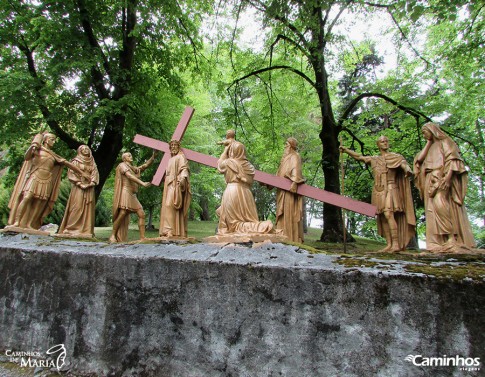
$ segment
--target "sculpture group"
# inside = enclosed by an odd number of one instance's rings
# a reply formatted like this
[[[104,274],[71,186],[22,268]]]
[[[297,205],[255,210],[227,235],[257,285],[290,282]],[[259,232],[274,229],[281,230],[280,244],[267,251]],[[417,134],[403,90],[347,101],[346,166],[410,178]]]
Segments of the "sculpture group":
[[[426,123],[421,130],[427,144],[415,158],[413,171],[403,156],[389,151],[389,140],[384,135],[377,139],[379,155],[366,157],[341,145],[341,151],[370,166],[374,179],[371,202],[375,206],[379,234],[386,239],[386,247],[381,251],[394,252],[404,250],[415,235],[416,222],[411,191],[412,175],[425,204],[427,249],[431,251],[455,251],[473,248],[475,245],[464,203],[467,185],[467,172],[457,146],[435,123]],[[52,210],[58,195],[63,166],[68,166],[67,176],[72,187],[58,235],[66,237],[94,237],[95,187],[99,180],[98,171],[89,147],[85,145],[79,147],[75,158],[69,161],[51,151],[56,139],[52,133],[37,134],[26,152],[24,162],[9,203],[10,213],[7,230],[38,232],[44,219]],[[234,130],[228,130],[225,139],[219,143],[224,149],[216,164],[217,170],[224,175],[226,186],[217,213],[219,220],[217,236],[281,234],[294,242],[303,243],[303,197],[297,193],[299,185],[304,185],[301,157],[297,151],[297,140],[291,137],[286,140],[284,152],[276,176],[289,180],[289,189],[276,189],[276,222],[259,220],[251,188],[255,177],[255,169],[247,158],[245,145],[236,140]],[[170,158],[166,167],[160,217],[160,238],[187,238],[188,209],[191,201],[190,174],[188,160],[182,150],[179,140],[173,139],[169,145]],[[131,213],[137,214],[140,239],[145,239],[145,214],[137,196],[138,187],[147,187],[151,184],[141,180],[140,174],[152,164],[156,156],[156,151],[142,166],[134,166],[131,153],[124,153],[116,171],[113,207],[113,227],[109,242],[126,242]]]

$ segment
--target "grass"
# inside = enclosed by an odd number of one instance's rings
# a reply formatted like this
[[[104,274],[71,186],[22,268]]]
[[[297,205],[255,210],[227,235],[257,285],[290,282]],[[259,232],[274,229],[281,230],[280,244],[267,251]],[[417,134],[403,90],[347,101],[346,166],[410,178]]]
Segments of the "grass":
[[[322,228],[309,228],[307,234],[305,234],[305,240],[304,244],[312,248],[319,250],[331,252],[343,252],[344,246],[340,243],[324,243],[319,241],[322,232]],[[203,238],[215,235],[218,224],[218,221],[188,221],[188,237],[194,237],[197,241],[202,242]],[[347,243],[348,250],[367,250],[374,251],[383,248],[385,245],[379,242],[359,237],[356,237],[356,243]],[[107,241],[112,232],[112,227],[95,227],[96,239],[100,241]],[[139,239],[139,232],[136,224],[132,223],[129,228],[128,239],[132,241]],[[146,231],[146,238],[152,238],[158,237],[158,229]],[[154,224],[156,228],[159,224]]]
[[[189,221],[188,226],[188,237],[192,237],[201,242],[203,238],[211,236],[215,234],[218,223],[217,221]],[[96,227],[95,230],[96,239],[100,241],[107,241],[111,234],[112,227]],[[139,233],[138,228],[136,224],[130,224],[128,234],[128,240],[133,241],[139,239]],[[153,230],[147,230],[145,236],[148,238],[154,238],[159,237],[158,229]],[[159,226],[156,223],[155,226]]]

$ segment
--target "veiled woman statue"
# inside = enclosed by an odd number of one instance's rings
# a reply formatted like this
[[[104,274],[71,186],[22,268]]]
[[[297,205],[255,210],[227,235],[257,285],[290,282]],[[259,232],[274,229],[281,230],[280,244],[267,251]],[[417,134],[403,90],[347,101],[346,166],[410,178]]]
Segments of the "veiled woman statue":
[[[415,182],[425,203],[426,227],[426,238],[427,250],[434,251],[457,251],[460,247],[471,248],[476,247],[464,203],[467,186],[467,172],[456,143],[434,123],[427,123],[422,128],[422,133],[427,142],[424,148],[415,158],[414,164]]]
[[[95,196],[94,189],[99,181],[99,175],[98,170],[90,149],[87,145],[82,145],[78,148],[76,157],[70,162],[86,174],[82,175],[69,168],[67,176],[72,185],[70,195],[66,207],[64,217],[58,232],[61,235],[67,235],[81,237],[94,237],[95,205]]]
[[[218,162],[218,171],[223,174],[227,185],[222,198],[221,205],[216,211],[219,217],[218,235],[231,234],[273,233],[273,224],[269,221],[259,221],[255,201],[251,189],[254,179],[255,170],[252,164],[247,160],[245,146],[241,143],[235,140],[233,131],[228,131],[228,136],[227,140],[223,142],[225,148]]]

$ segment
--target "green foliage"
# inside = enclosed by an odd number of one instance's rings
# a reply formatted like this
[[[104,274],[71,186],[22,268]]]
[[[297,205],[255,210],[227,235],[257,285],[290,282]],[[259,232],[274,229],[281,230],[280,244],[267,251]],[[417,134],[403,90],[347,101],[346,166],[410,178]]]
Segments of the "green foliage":
[[[62,221],[69,196],[71,188],[71,184],[66,178],[61,182],[59,191],[58,198],[51,213],[44,219],[43,223],[48,224],[50,223],[60,225]]]
[[[8,203],[10,199],[11,190],[7,189],[3,183],[4,182],[0,182],[0,227],[4,227],[8,222],[9,212]]]
[[[312,13],[319,5],[323,13],[336,14],[342,4],[350,18],[371,16],[377,12],[392,23],[388,33],[394,33],[397,65],[386,71],[380,71],[390,58],[379,54],[380,38],[358,38],[337,23],[330,32],[326,23],[325,48],[316,54],[325,58],[321,66],[326,70],[331,109],[337,127],[342,126],[343,144],[365,155],[377,154],[376,139],[381,133],[389,137],[392,151],[403,154],[410,164],[423,145],[420,129],[426,117],[438,121],[457,143],[470,170],[467,202],[472,219],[482,220],[485,209],[485,144],[484,140],[485,116],[483,101],[485,92],[484,47],[485,14],[480,4],[462,1],[414,0],[393,2],[388,8],[362,7],[362,2],[332,2],[260,1],[261,6],[268,5],[267,12],[254,17],[263,21],[257,38],[267,44],[263,54],[260,45],[249,48],[236,38],[243,32],[231,28],[232,19],[207,37],[208,44],[202,45],[201,31],[206,30],[213,3],[204,1],[177,2],[154,0],[143,2],[85,0],[85,15],[74,2],[0,2],[0,122],[7,155],[0,163],[0,167],[10,167],[0,189],[0,213],[5,219],[5,192],[13,188],[26,149],[35,133],[58,126],[65,134],[54,150],[67,159],[73,156],[73,142],[87,143],[101,156],[104,135],[113,130],[120,133],[121,151],[131,151],[138,165],[151,156],[150,149],[132,144],[133,136],[138,133],[168,142],[187,103],[197,110],[183,140],[183,147],[217,157],[223,149],[215,143],[223,138],[227,129],[235,128],[238,139],[246,145],[249,159],[257,169],[272,173],[277,171],[285,139],[291,135],[298,140],[307,184],[323,188],[331,178],[322,175],[322,167],[329,164],[322,156],[323,117],[322,108],[328,109],[304,75],[312,81],[316,72],[304,52],[316,47],[318,26]],[[225,186],[224,178],[214,169],[191,163],[192,200],[191,211],[193,218],[213,219]],[[364,165],[346,157],[343,161],[345,173],[345,195],[369,202],[373,178]],[[113,172],[109,170],[119,162],[119,152],[114,149],[100,161],[112,158],[111,167],[104,170],[105,179],[97,205],[96,225],[110,223],[113,192]],[[254,191],[260,218],[274,218],[274,192],[255,184]],[[162,192],[160,187],[140,188],[139,198],[146,210],[151,209],[157,218]],[[347,213],[351,231],[375,238],[375,226],[363,216]],[[127,35],[122,17],[128,9],[135,9],[136,25]],[[235,79],[270,65],[291,66],[294,71],[284,70],[262,71],[236,83]],[[418,232],[424,232],[422,201],[413,189],[418,217]],[[322,204],[308,200],[308,215],[322,217]],[[89,37],[81,22],[82,17],[88,17],[98,47]],[[61,197],[51,217],[59,224],[63,213]],[[128,36],[136,37],[131,61],[121,59],[130,48]],[[142,177],[150,181],[160,158]],[[370,93],[384,96],[363,96],[352,108],[348,107],[357,96]],[[290,24],[304,32],[298,36],[286,27]],[[237,13],[250,5],[246,2],[236,3]],[[30,52],[35,71],[26,63]],[[104,142],[112,148],[116,140],[112,138]],[[335,145],[323,145],[323,151],[331,150]],[[301,46],[301,38],[307,38],[307,45]],[[284,35],[271,48],[278,35]],[[219,13],[219,17],[233,16]]]
[[[173,114],[166,109],[181,108],[185,84],[181,77],[184,71],[198,71],[204,69],[204,60],[200,59],[201,40],[198,35],[202,15],[210,12],[211,3],[204,1],[189,1],[182,6],[174,1],[104,1],[85,0],[77,3],[60,1],[44,2],[0,2],[0,67],[0,122],[8,142],[17,140],[26,146],[33,133],[49,128],[63,140],[69,148],[75,148],[81,143],[87,144],[92,148],[100,173],[100,191],[114,164],[119,151],[132,140],[135,133],[151,130],[159,137]]]
[[[96,204],[95,211],[95,227],[104,227],[108,226],[111,222],[112,212],[111,206],[111,202],[107,202],[103,193],[98,199]]]

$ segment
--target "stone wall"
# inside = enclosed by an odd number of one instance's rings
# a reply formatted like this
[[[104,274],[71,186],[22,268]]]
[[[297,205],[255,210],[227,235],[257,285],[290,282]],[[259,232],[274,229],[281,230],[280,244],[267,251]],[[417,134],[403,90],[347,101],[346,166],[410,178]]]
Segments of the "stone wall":
[[[415,366],[404,358],[411,354],[429,357],[457,356],[485,360],[485,293],[483,281],[441,279],[405,272],[399,261],[380,269],[379,262],[372,268],[348,268],[336,263],[336,256],[312,255],[295,247],[273,244],[249,246],[195,244],[191,245],[109,245],[102,243],[79,242],[36,237],[2,235],[0,239],[0,350],[34,351],[45,350],[51,345],[63,343],[67,351],[66,367],[77,375],[122,376],[456,376],[480,375],[485,370],[464,372],[458,367]]]

